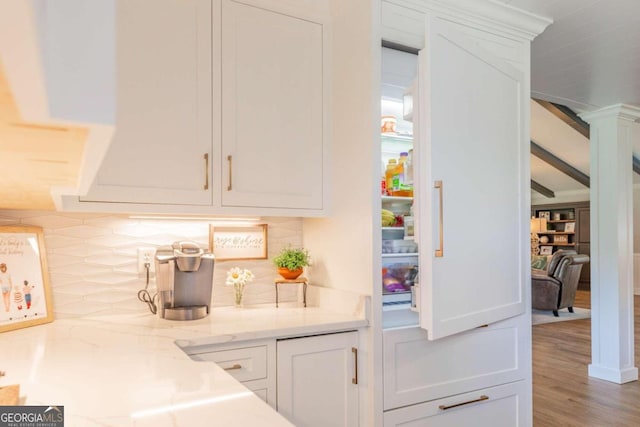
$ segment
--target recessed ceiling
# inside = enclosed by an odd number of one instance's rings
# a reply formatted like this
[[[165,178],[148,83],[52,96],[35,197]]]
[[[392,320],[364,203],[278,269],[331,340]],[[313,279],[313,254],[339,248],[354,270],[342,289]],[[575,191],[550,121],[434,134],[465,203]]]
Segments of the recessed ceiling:
[[[571,166],[588,175],[590,166],[589,139],[584,136],[560,120],[549,111],[538,103],[532,100],[530,104],[531,112],[531,140],[546,150],[551,152],[556,156],[571,164]]]
[[[585,174],[589,175],[590,159],[589,140],[546,109],[538,103],[532,100],[530,104],[531,110],[531,140],[543,148]],[[570,194],[579,194],[588,198],[588,188],[532,154],[530,163],[531,171],[531,179],[553,191],[558,196],[566,196]],[[544,199],[552,203],[554,198]]]
[[[640,0],[499,0],[505,3],[551,18],[555,21],[539,36],[533,41],[531,57],[532,67],[532,96],[565,105],[577,111],[588,111],[619,103],[640,105],[640,36]]]

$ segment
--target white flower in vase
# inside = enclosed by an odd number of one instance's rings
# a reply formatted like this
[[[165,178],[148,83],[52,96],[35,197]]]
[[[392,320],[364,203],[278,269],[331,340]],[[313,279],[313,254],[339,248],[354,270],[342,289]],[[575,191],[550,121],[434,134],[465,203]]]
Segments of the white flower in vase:
[[[238,267],[234,267],[227,272],[227,278],[225,284],[228,286],[234,286],[235,294],[235,307],[242,307],[242,299],[245,285],[253,280],[254,276],[255,277],[251,271],[247,269],[242,269]]]

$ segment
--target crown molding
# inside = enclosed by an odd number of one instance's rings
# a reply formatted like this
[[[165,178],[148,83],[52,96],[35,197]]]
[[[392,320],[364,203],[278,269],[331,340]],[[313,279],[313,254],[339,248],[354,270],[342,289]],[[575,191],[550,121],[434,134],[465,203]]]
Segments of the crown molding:
[[[385,0],[390,3],[426,13],[434,13],[440,17],[476,27],[491,32],[498,32],[502,35],[506,35],[521,41],[531,41],[542,32],[552,23],[552,19],[534,14],[494,0]]]
[[[634,122],[640,119],[640,107],[624,104],[617,104],[609,106],[596,110],[579,114],[579,117],[589,123],[591,123],[598,120],[610,118],[616,118],[627,121]]]

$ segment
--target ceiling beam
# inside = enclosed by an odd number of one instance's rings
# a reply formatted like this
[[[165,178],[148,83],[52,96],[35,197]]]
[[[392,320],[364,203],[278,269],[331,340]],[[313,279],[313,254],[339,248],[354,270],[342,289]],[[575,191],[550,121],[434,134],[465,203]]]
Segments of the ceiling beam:
[[[579,117],[575,112],[566,106],[534,98],[533,98],[536,102],[574,129],[587,138],[590,138],[590,125]],[[640,159],[634,155],[633,158],[633,171],[640,175]]]
[[[545,162],[588,188],[590,187],[590,180],[589,176],[585,174],[535,143],[534,141],[531,141],[531,153]]]
[[[531,180],[531,189],[539,193],[548,198],[553,198],[555,197],[555,193],[551,190],[539,183],[533,180]]]
[[[535,101],[557,117],[578,132],[588,139],[590,138],[590,127],[588,123],[583,120],[572,110],[566,106],[534,98]]]
[[[633,169],[635,173],[640,174],[640,159],[637,158],[639,157],[633,156],[632,159],[633,165]]]

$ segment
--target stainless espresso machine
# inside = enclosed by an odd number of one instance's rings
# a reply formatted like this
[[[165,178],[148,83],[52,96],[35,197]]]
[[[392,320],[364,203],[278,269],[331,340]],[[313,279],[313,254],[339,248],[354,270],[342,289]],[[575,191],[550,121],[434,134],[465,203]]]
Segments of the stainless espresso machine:
[[[206,317],[209,313],[212,294],[214,259],[214,255],[206,252],[193,242],[180,241],[175,243],[169,248],[159,248],[155,255],[156,283],[158,294],[158,308],[157,312],[159,317],[170,320],[194,320]]]

